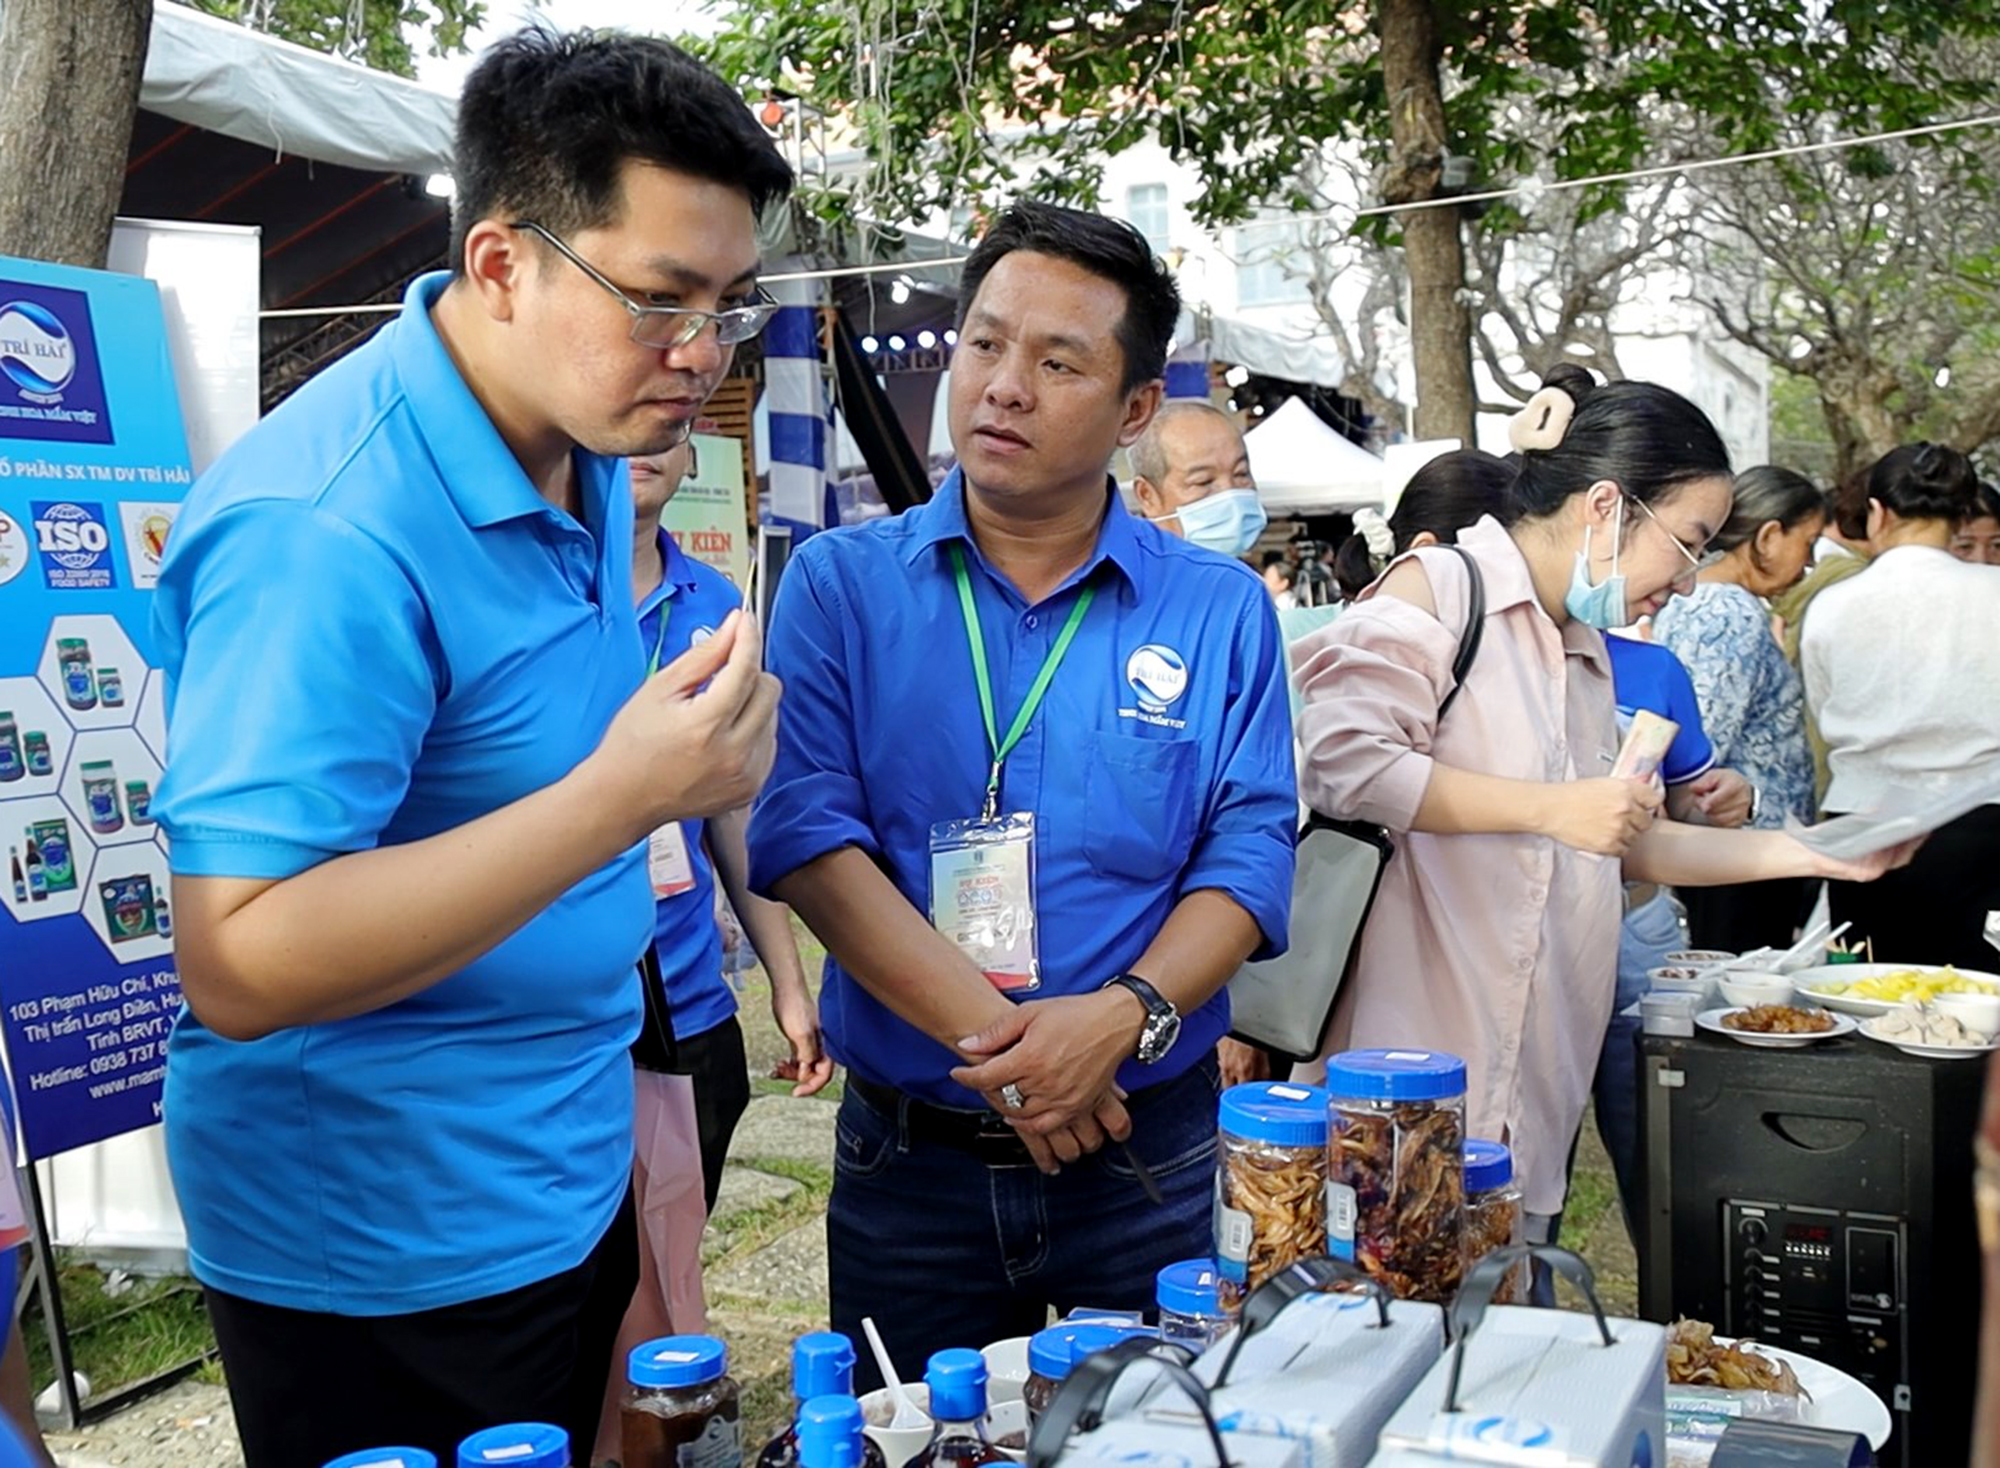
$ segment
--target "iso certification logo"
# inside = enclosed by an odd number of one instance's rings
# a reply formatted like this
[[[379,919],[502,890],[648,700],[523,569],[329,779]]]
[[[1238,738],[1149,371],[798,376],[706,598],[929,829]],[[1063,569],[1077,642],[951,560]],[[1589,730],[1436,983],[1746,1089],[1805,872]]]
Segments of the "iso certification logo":
[[[33,503],[34,531],[46,583],[50,589],[85,590],[110,589],[116,585],[110,549],[111,541],[104,511],[101,504],[71,502]]]

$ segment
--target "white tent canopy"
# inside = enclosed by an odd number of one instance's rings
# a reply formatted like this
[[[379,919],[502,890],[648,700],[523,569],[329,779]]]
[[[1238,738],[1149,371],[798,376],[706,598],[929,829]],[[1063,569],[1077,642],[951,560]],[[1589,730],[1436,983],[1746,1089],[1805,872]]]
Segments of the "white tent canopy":
[[[1245,436],[1252,468],[1265,509],[1272,515],[1324,514],[1382,505],[1384,462],[1331,428],[1300,398],[1289,398]]]
[[[1176,340],[1182,344],[1205,344],[1208,359],[1241,365],[1258,374],[1288,381],[1338,389],[1348,375],[1344,355],[1329,337],[1281,331],[1240,319],[1184,308],[1177,324]]]
[[[334,58],[178,4],[162,3],[155,6],[140,97],[140,107],[180,122],[271,149],[275,152],[368,171],[425,175],[449,172],[457,99],[415,83]]]

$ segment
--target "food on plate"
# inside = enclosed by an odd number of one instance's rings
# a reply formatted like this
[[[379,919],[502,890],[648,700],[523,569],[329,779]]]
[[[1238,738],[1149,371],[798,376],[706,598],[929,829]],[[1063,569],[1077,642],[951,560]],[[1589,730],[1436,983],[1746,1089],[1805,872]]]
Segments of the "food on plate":
[[[1824,1033],[1836,1028],[1832,1016],[1821,1010],[1805,1009],[1789,1005],[1765,1004],[1726,1014],[1720,1020],[1724,1028],[1740,1032],[1779,1035],[1799,1035]]]
[[[1718,1387],[1733,1390],[1755,1390],[1791,1396],[1807,1396],[1790,1364],[1749,1349],[1755,1343],[1742,1339],[1723,1346],[1716,1342],[1713,1324],[1683,1318],[1676,1321],[1669,1331],[1666,1358],[1669,1385]]]
[[[1936,970],[1907,969],[1845,983],[1826,983],[1811,985],[1811,993],[1892,1003],[1922,1003],[1944,993],[1993,993],[1993,985],[1963,976],[1950,966]]]
[[[1952,1017],[1907,1004],[1866,1023],[1864,1027],[1872,1036],[1898,1044],[1953,1048],[1984,1049],[1989,1041]]]

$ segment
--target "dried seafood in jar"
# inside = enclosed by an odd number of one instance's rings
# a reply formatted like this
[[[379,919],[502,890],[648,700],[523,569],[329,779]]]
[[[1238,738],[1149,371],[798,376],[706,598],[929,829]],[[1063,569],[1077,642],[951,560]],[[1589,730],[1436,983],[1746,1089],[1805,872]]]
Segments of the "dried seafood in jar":
[[[1522,1242],[1524,1227],[1524,1200],[1514,1179],[1511,1150],[1501,1143],[1470,1138],[1465,1145],[1465,1200],[1464,1253],[1466,1274],[1491,1252]],[[1524,1266],[1516,1264],[1493,1297],[1495,1303],[1519,1303],[1525,1301]]]
[[[1329,1247],[1334,1254],[1351,1259],[1401,1298],[1446,1303],[1458,1289],[1464,1270],[1464,1062],[1440,1052],[1375,1050],[1348,1052],[1329,1061],[1327,1077],[1330,1123]]]
[[[1247,1292],[1296,1260],[1327,1252],[1327,1094],[1317,1087],[1284,1083],[1253,1083],[1231,1087],[1222,1098],[1220,1114],[1221,1163],[1218,1172],[1215,1220],[1218,1299],[1224,1309],[1233,1311]]]

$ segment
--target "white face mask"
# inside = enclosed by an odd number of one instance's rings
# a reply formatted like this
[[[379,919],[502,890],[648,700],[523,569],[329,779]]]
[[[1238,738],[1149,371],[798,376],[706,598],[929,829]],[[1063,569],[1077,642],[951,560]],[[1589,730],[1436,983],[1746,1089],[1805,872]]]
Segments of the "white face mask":
[[[1252,549],[1267,523],[1267,516],[1255,489],[1242,488],[1219,491],[1183,506],[1175,515],[1157,517],[1156,521],[1178,517],[1185,537],[1189,542],[1228,556],[1240,556]]]

